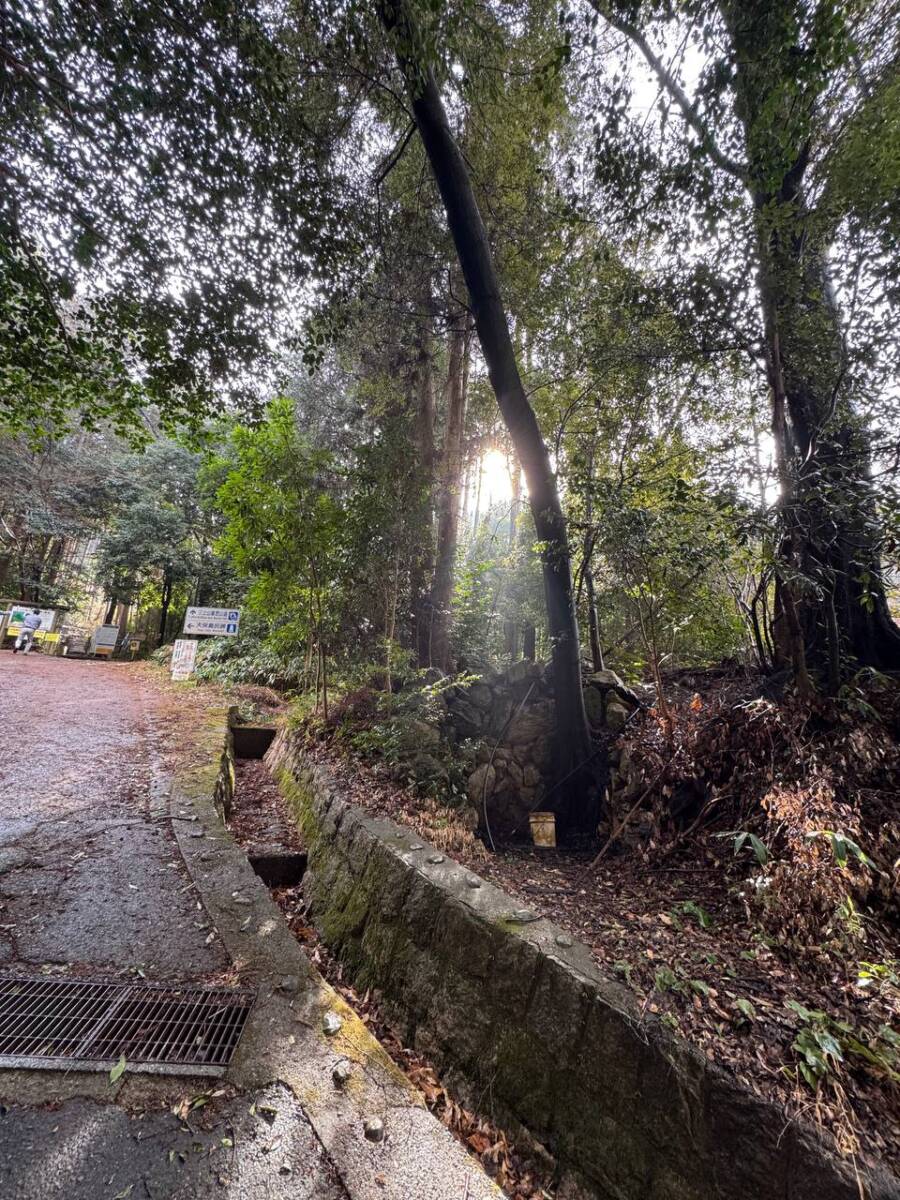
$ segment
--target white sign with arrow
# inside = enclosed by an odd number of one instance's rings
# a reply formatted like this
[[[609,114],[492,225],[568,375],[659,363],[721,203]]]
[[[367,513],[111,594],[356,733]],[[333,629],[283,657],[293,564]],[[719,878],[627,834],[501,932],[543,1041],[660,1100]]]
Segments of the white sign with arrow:
[[[209,608],[202,607],[187,607],[183,631],[184,635],[237,636],[242,609]]]

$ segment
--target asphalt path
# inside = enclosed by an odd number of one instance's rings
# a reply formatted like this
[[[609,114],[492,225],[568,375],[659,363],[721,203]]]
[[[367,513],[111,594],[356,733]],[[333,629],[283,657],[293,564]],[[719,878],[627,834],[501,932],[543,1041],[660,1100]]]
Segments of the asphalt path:
[[[17,654],[0,652],[0,963],[6,969],[80,975],[116,975],[139,972],[151,979],[213,980],[229,967],[229,959],[195,895],[174,838],[165,794],[155,795],[151,714],[156,698],[124,664]]]

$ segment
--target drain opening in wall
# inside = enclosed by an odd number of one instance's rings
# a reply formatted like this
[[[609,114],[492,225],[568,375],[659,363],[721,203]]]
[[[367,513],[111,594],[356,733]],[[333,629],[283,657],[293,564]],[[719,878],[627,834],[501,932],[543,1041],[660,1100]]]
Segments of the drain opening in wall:
[[[272,742],[276,732],[274,727],[242,725],[233,725],[231,731],[233,740],[235,757],[239,759],[262,759]]]
[[[301,882],[307,866],[307,856],[306,852],[280,851],[248,853],[248,859],[254,871],[268,887],[293,887]]]

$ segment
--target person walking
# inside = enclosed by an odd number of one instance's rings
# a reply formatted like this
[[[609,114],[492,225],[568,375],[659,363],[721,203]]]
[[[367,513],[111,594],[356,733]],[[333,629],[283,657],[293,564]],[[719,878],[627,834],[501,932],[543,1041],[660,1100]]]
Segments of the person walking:
[[[14,654],[21,650],[26,654],[31,651],[36,631],[41,627],[42,621],[39,608],[35,608],[24,616],[22,626],[13,648]]]

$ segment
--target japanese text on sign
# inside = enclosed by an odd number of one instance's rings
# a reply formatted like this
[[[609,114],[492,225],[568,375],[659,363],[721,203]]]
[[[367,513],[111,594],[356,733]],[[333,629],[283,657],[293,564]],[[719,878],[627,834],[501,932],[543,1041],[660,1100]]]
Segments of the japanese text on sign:
[[[237,609],[188,607],[183,630],[184,634],[226,636],[237,636],[241,611]]]
[[[194,670],[198,641],[191,639],[177,639],[174,644],[171,662],[171,677],[173,681],[190,679]]]

